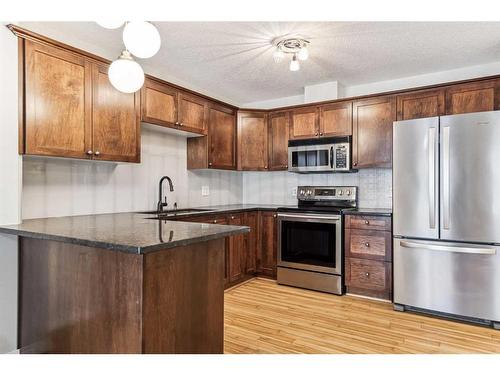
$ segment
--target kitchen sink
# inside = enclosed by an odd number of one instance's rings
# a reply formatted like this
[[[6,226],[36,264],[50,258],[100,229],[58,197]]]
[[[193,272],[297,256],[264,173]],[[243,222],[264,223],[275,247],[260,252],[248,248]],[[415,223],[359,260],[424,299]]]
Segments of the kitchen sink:
[[[146,211],[140,212],[138,213],[145,214],[152,214],[157,215],[161,217],[169,216],[173,216],[191,213],[201,213],[209,211],[213,211],[210,209],[195,209],[190,208],[186,209],[169,210],[161,211]]]

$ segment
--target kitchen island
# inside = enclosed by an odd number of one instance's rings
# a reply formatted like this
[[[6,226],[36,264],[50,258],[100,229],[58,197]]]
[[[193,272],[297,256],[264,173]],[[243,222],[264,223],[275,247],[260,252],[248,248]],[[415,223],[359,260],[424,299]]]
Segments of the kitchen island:
[[[0,232],[19,236],[19,345],[23,353],[223,353],[224,253],[225,237],[248,232],[248,227],[152,219],[138,213],[123,213],[26,220],[20,225],[0,227]]]

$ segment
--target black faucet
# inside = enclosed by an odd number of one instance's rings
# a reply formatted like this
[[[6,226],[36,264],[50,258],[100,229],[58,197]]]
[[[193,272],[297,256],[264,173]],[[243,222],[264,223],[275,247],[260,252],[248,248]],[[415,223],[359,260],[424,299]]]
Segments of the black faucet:
[[[166,194],[163,201],[165,202],[162,202],[163,190],[163,184],[164,180],[167,180],[169,184],[169,188],[172,193],[174,190],[173,184],[171,179],[167,176],[163,176],[160,180],[159,185],[159,200],[157,204],[157,210],[158,212],[162,212],[164,207],[168,206]]]

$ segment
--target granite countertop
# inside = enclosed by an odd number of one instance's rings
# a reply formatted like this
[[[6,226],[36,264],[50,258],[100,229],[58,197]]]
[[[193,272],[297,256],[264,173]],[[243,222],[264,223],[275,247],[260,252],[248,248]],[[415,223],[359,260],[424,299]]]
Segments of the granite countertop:
[[[148,219],[153,216],[135,213],[119,213],[115,214],[105,214],[24,220],[20,225],[0,226],[0,233],[4,233],[33,238],[59,241],[86,246],[97,247],[118,251],[140,254],[221,238],[237,234],[249,232],[250,228],[243,226],[235,226],[164,220]]]

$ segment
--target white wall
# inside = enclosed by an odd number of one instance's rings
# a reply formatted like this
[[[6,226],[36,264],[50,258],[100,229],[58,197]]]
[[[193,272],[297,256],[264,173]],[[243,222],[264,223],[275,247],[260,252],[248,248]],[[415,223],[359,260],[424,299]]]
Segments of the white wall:
[[[224,171],[188,171],[186,165],[187,161],[186,138],[166,133],[160,127],[143,124],[141,134],[141,164],[114,163],[56,158],[46,158],[24,157],[22,219],[59,216],[150,210],[154,209],[158,200],[158,182],[162,175],[170,175],[174,184],[174,192],[168,191],[168,185],[164,188],[171,208],[175,201],[179,207],[190,207],[238,203],[242,202],[242,177],[240,172]],[[201,190],[204,185],[209,186],[210,196],[201,196]]]
[[[17,151],[18,127],[17,110],[17,39],[4,25],[0,23],[0,81],[2,85],[0,92],[0,147],[2,154],[0,161],[0,225],[13,224],[20,222],[21,160]],[[12,351],[17,347],[17,237],[12,236],[0,235],[0,353]]]

